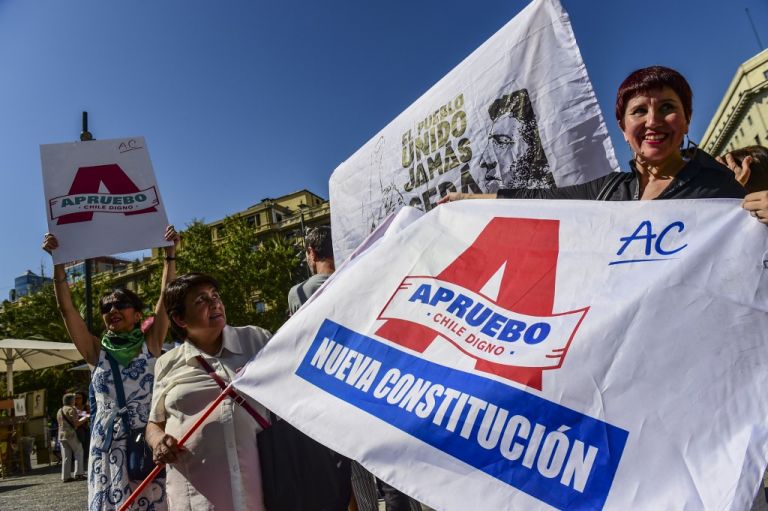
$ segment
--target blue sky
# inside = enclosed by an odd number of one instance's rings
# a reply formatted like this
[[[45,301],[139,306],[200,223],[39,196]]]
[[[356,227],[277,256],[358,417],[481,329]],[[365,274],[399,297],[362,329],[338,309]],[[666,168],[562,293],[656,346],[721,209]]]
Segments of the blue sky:
[[[77,140],[82,110],[89,111],[91,132],[100,139],[140,135],[146,138],[169,218],[179,229],[197,217],[211,222],[268,198],[306,188],[328,198],[328,177],[336,167],[524,7],[525,1],[482,1],[426,0],[375,2],[342,0],[265,2],[254,0],[177,0],[122,2],[106,0],[0,0],[0,170],[5,192],[0,203],[0,299],[6,298],[15,278],[30,269],[39,274],[41,262],[50,276],[50,259],[39,247],[46,228],[38,144]],[[768,2],[747,0],[648,1],[604,0],[561,0],[569,16],[621,164],[630,157],[611,114],[618,84],[632,69],[659,63],[681,70],[694,89],[693,140],[700,138],[740,63],[760,50],[744,11],[749,8],[761,40],[768,41]]]

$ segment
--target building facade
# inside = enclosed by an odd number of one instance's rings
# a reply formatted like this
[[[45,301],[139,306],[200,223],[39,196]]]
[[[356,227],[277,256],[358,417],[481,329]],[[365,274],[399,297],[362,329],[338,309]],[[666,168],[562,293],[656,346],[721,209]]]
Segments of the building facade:
[[[99,257],[91,259],[91,268],[92,274],[103,273],[110,273],[122,271],[130,264],[130,261],[111,257]],[[70,283],[78,282],[84,278],[85,272],[85,261],[74,261],[65,264],[65,272]]]
[[[229,216],[241,217],[256,230],[259,237],[265,239],[271,236],[279,235],[291,240],[299,247],[303,244],[303,233],[312,227],[330,224],[330,205],[327,200],[308,190],[304,189],[275,198],[264,198],[258,203],[240,212],[235,212]],[[157,248],[152,250],[152,255],[139,262],[129,263],[123,270],[103,274],[105,278],[109,278],[112,286],[122,286],[137,292],[148,282],[153,268],[161,264]],[[225,218],[209,223],[213,240],[217,241],[226,236]],[[183,235],[180,250],[183,250]]]
[[[33,293],[39,289],[45,284],[52,281],[51,279],[43,276],[39,276],[29,270],[23,275],[15,278],[14,287],[9,293],[9,300],[14,301],[23,296]]]
[[[700,143],[700,147],[710,154],[717,156],[733,150],[752,145],[768,145],[768,50],[764,50],[745,62],[739,67],[705,133]]]

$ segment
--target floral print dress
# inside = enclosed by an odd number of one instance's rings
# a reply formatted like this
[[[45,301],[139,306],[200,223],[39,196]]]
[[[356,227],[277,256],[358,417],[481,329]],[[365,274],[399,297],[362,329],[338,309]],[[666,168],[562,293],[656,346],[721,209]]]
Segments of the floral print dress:
[[[92,374],[92,383],[96,400],[96,412],[92,420],[91,440],[88,473],[89,486],[88,511],[117,510],[122,503],[142,481],[131,481],[128,476],[126,462],[126,432],[119,410],[112,371],[103,348]],[[155,358],[144,345],[139,355],[126,368],[119,365],[125,394],[127,415],[132,429],[144,428],[147,423],[153,387]],[[166,510],[165,482],[162,476],[155,479],[134,502],[130,510],[151,511],[162,511]]]

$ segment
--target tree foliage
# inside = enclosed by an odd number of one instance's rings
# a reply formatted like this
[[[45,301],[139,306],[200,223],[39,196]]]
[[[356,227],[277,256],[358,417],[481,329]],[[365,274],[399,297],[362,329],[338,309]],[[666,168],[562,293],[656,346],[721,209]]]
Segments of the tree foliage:
[[[64,342],[70,341],[57,307],[52,284],[47,284],[37,292],[21,298],[15,303],[5,302],[0,314],[0,335],[5,338],[31,339]],[[47,411],[57,410],[61,403],[61,397],[66,391],[77,388],[87,390],[89,374],[87,371],[69,371],[76,363],[32,371],[18,372],[14,373],[14,393],[18,394],[39,389],[47,389]],[[78,286],[73,286],[73,299],[76,305],[82,305],[84,293],[82,283]],[[0,382],[0,395],[7,395],[5,377]]]
[[[211,235],[211,228],[199,221],[194,222],[184,231],[177,264],[178,274],[195,271],[209,274],[219,281],[229,324],[236,325],[258,325],[273,331],[277,330],[286,319],[287,293],[291,286],[300,279],[301,266],[300,249],[281,236],[274,235],[265,239],[257,237],[257,232],[241,217],[227,217],[222,226],[224,235],[214,242]]]
[[[256,230],[240,217],[228,217],[223,224],[224,236],[214,242],[211,235],[211,228],[200,221],[193,221],[182,234],[182,242],[177,253],[177,274],[195,271],[208,274],[219,280],[229,325],[257,325],[275,332],[286,319],[287,293],[291,286],[302,279],[301,249],[281,236],[258,237]],[[29,338],[69,342],[69,338],[57,307],[53,287],[50,283],[39,291],[14,303],[5,302],[0,312],[0,336],[13,338]],[[16,374],[14,387],[17,393],[42,388],[49,388],[49,410],[59,405],[61,394],[71,388],[87,385],[88,372],[82,371],[68,371],[69,365]],[[150,309],[154,308],[159,292],[162,270],[162,260],[148,262],[151,266],[149,282],[139,289],[138,294]],[[93,303],[94,333],[98,335],[103,329],[98,304],[99,297],[113,286],[106,278],[95,278],[93,284]],[[70,287],[74,304],[85,317],[84,283],[80,281]],[[5,380],[0,378],[0,395],[5,394]]]

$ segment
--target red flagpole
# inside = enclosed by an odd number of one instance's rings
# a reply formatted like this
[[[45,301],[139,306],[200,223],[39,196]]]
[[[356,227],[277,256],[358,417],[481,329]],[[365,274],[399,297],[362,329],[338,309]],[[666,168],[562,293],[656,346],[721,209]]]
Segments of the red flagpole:
[[[206,410],[203,414],[187,431],[179,441],[177,445],[181,447],[197,429],[201,426],[203,422],[212,412],[230,393],[231,385],[222,391],[222,392]],[[142,482],[120,507],[118,511],[127,511],[131,505],[143,491],[154,479],[164,467],[164,464],[157,464],[153,470]]]

